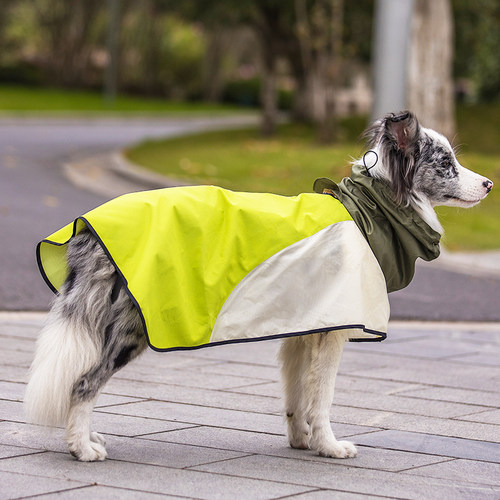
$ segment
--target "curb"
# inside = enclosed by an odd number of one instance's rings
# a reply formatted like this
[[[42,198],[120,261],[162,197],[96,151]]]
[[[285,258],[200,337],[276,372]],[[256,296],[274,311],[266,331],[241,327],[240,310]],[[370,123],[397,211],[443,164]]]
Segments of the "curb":
[[[120,150],[69,162],[63,164],[63,171],[68,180],[78,187],[111,198],[135,191],[154,189],[179,186],[189,184],[179,180],[170,179],[140,167],[128,161]]]

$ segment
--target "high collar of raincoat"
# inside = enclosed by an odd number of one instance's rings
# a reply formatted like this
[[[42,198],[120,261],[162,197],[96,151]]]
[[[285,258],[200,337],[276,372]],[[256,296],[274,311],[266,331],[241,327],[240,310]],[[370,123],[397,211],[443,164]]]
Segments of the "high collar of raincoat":
[[[346,177],[338,184],[327,178],[317,179],[314,184],[314,192],[331,194],[340,200],[346,208],[367,240],[382,269],[386,280],[388,292],[397,291],[407,286],[412,280],[415,270],[415,261],[419,257],[426,261],[430,261],[438,257],[440,252],[439,243],[441,235],[430,227],[411,206],[398,205],[394,200],[389,185],[383,181],[366,175],[363,166],[353,165],[350,177]]]

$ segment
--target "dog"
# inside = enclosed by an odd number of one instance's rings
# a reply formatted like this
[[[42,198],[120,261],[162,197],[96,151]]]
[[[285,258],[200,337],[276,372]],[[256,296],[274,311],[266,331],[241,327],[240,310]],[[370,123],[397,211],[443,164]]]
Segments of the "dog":
[[[105,439],[89,428],[95,400],[105,384],[113,374],[144,351],[148,345],[144,324],[136,306],[117,276],[117,271],[108,254],[91,231],[83,229],[69,241],[67,252],[68,273],[53,303],[47,322],[39,337],[25,397],[25,404],[30,421],[46,425],[66,425],[69,452],[80,461],[97,461],[106,459]],[[411,112],[405,112],[390,114],[372,124],[365,133],[372,160],[368,166],[365,157],[353,162],[375,186],[385,186],[389,192],[395,207],[424,222],[430,233],[440,236],[443,231],[433,208],[438,205],[472,208],[491,191],[493,184],[490,180],[467,169],[460,165],[448,140],[433,130],[422,127]],[[339,330],[284,337],[280,352],[289,443],[293,448],[314,450],[322,456],[337,458],[355,457],[357,452],[353,443],[335,439],[329,417],[336,377],[345,341],[351,338],[349,330]]]

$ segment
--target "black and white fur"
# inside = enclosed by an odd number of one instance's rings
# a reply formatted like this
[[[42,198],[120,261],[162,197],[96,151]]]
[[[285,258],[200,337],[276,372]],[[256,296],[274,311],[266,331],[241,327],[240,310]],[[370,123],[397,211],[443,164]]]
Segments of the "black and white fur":
[[[68,277],[55,299],[46,324],[39,337],[25,397],[25,404],[30,421],[48,425],[66,425],[69,450],[80,461],[104,460],[107,456],[104,438],[90,430],[91,415],[96,398],[105,384],[113,374],[143,351],[147,343],[138,313],[123,288],[118,286],[117,273],[98,242],[86,229],[73,239],[68,247]],[[379,159],[370,171],[370,175],[389,183],[398,203],[413,207],[426,222],[439,233],[443,231],[433,208],[437,205],[468,207],[475,205],[488,194],[493,185],[491,181],[462,167],[458,162],[448,141],[435,131],[421,127],[413,114],[405,112],[396,115],[391,114],[373,124],[366,133],[370,149],[376,152]],[[280,354],[284,387],[289,442],[292,447],[316,450],[320,455],[338,458],[355,457],[357,448],[349,441],[337,441],[330,426],[330,409],[333,397],[335,380],[347,334],[336,332],[331,334],[318,334],[289,338],[283,341]]]

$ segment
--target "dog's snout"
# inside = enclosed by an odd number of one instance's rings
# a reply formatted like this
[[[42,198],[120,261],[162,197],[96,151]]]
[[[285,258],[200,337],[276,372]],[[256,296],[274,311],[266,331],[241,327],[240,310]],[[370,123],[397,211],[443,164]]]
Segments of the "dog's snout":
[[[491,190],[493,186],[493,182],[491,180],[487,179],[483,182],[483,186],[487,189],[486,190],[488,194]]]

